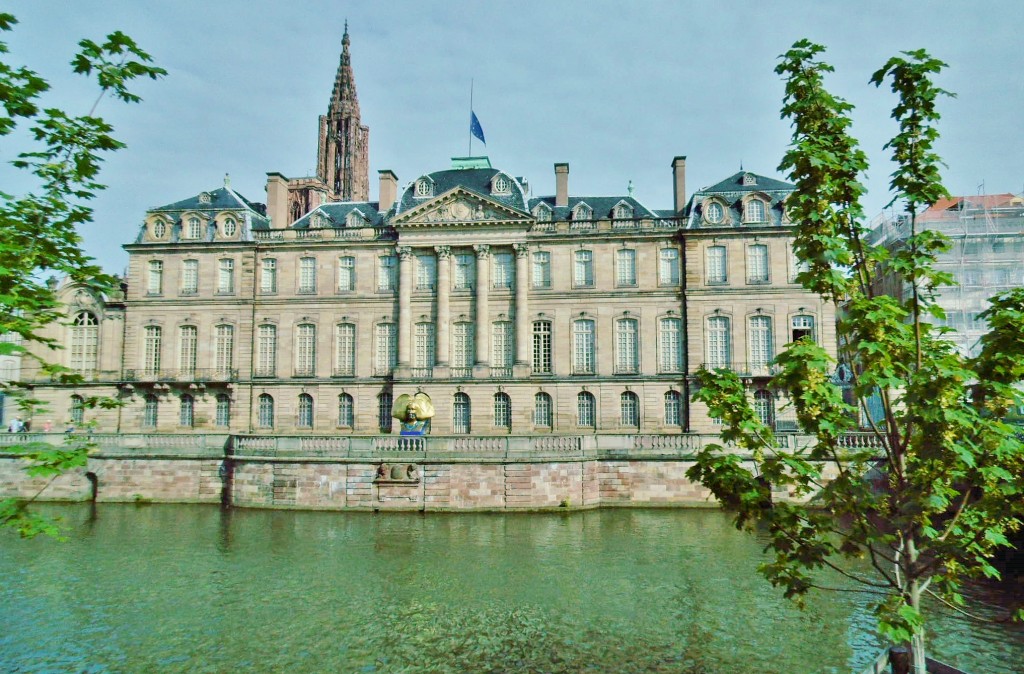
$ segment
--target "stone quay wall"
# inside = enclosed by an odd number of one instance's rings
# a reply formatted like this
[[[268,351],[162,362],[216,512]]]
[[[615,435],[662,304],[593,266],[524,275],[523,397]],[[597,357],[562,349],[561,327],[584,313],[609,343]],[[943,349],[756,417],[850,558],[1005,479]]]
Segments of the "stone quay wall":
[[[665,436],[512,436],[500,438],[445,437],[405,438],[391,436],[361,437],[169,435],[97,435],[85,468],[67,472],[52,481],[26,475],[24,461],[3,447],[32,441],[58,444],[64,440],[60,434],[0,435],[0,497],[38,498],[42,500],[152,501],[157,502],[224,503],[242,507],[335,510],[386,510],[489,511],[642,506],[710,506],[715,504],[707,490],[685,478],[696,451],[716,436],[683,435]],[[807,439],[792,435],[782,442],[792,446]],[[865,438],[852,438],[850,447],[870,441]],[[777,499],[790,497],[785,491],[776,491]]]

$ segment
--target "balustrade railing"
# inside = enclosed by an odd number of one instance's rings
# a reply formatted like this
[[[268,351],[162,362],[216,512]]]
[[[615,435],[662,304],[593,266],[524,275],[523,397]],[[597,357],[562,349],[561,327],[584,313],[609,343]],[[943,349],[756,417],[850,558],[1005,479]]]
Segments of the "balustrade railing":
[[[473,368],[469,367],[451,367],[450,370],[450,378],[472,378],[473,372]]]
[[[511,367],[490,367],[490,378],[510,378],[513,371]]]
[[[378,451],[420,452],[426,451],[426,439],[422,437],[392,436],[382,436],[373,439],[373,450]]]
[[[427,367],[415,367],[410,369],[410,373],[411,377],[421,379],[429,379],[433,378],[433,368]]]
[[[773,376],[779,372],[779,367],[773,363],[753,362],[739,362],[733,361],[724,363],[718,362],[706,362],[701,364],[702,367],[710,371],[717,369],[723,369],[730,370],[742,377],[769,377]]]
[[[166,381],[187,382],[233,382],[238,380],[238,369],[212,368],[186,368],[184,369],[128,369],[124,371],[124,381],[131,382],[162,382]]]

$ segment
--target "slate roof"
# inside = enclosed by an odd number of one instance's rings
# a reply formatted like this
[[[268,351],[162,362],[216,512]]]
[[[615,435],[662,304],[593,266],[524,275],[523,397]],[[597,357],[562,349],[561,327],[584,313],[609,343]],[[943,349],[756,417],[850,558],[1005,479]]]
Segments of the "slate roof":
[[[261,215],[265,215],[265,205],[250,201],[228,187],[222,187],[205,193],[211,198],[208,203],[200,202],[201,193],[189,198],[150,210],[151,212],[162,211],[183,211],[187,210],[210,211],[219,211],[242,208],[252,210]]]
[[[469,169],[450,169],[427,174],[434,186],[432,197],[415,197],[415,183],[424,176],[420,176],[406,187],[397,203],[396,215],[415,208],[422,204],[455,188],[460,187],[483,197],[521,211],[527,211],[525,193],[519,179],[506,172],[492,168],[473,168]],[[491,181],[498,173],[508,177],[512,185],[511,193],[507,195],[495,195],[491,193]]]
[[[781,191],[791,192],[795,189],[794,185],[748,171],[741,171],[712,186],[703,188],[697,192],[706,193],[737,192],[743,193]],[[743,178],[747,175],[754,176],[756,185],[743,185]]]
[[[160,213],[171,219],[169,242],[173,243],[181,241],[181,215],[186,212],[195,212],[206,217],[205,228],[201,241],[214,241],[216,227],[213,220],[217,213],[228,211],[236,212],[240,228],[238,241],[251,241],[251,230],[265,230],[270,228],[270,222],[266,215],[266,208],[264,204],[250,201],[227,186],[200,193],[186,199],[148,210],[147,213]],[[140,243],[144,242],[146,225],[142,224],[135,242]],[[200,195],[209,195],[209,201],[200,201]]]
[[[692,195],[686,207],[687,228],[732,227],[743,225],[743,199],[754,192],[766,195],[769,200],[767,211],[768,223],[750,223],[762,226],[782,226],[783,204],[786,197],[795,190],[795,186],[791,184],[748,171],[741,171],[709,187],[701,188]],[[712,196],[723,203],[728,212],[722,224],[714,225],[704,222],[702,210],[705,199]],[[753,184],[744,185],[745,176],[753,176]]]
[[[352,211],[358,210],[368,222],[367,226],[380,227],[385,226],[384,215],[379,212],[379,202],[333,202],[320,205],[290,225],[290,229],[308,229],[314,227],[314,219],[317,214],[325,215],[330,223],[327,227],[342,228],[347,227],[347,218]]]
[[[655,218],[660,217],[656,212],[647,208],[631,196],[568,196],[568,205],[564,207],[555,207],[555,196],[544,196],[529,199],[529,209],[531,214],[538,203],[546,203],[552,210],[552,221],[569,221],[573,209],[582,201],[592,208],[594,219],[606,219],[611,217],[611,212],[616,205],[623,201],[633,207],[634,218]]]

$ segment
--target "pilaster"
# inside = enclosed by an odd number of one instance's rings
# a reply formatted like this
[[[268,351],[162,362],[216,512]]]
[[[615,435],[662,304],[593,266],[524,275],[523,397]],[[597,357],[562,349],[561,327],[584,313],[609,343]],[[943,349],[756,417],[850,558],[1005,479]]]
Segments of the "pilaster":
[[[413,255],[411,247],[405,246],[396,246],[396,252],[399,257],[399,313],[398,336],[398,361],[395,376],[410,376],[411,358],[412,318],[412,309],[411,305],[413,280]]]
[[[484,378],[489,377],[489,354],[490,332],[489,306],[490,270],[490,245],[479,244],[473,247],[476,254],[476,294],[475,301],[476,321],[474,378]]]
[[[434,371],[435,378],[447,378],[449,372],[450,295],[451,283],[450,278],[451,250],[449,246],[436,246],[435,250],[437,257],[437,297],[436,354],[436,365]]]
[[[513,376],[518,377],[530,376],[529,324],[529,280],[528,276],[529,248],[528,244],[515,244],[514,248],[516,256],[515,287],[515,360],[513,368]]]

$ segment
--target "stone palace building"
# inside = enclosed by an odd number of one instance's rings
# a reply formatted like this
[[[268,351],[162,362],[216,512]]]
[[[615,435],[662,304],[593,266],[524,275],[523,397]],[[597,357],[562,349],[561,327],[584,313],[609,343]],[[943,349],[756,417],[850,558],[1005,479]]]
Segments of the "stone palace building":
[[[131,259],[121,293],[101,298],[69,284],[58,289],[67,306],[67,321],[50,329],[65,349],[45,354],[82,375],[83,383],[57,384],[25,363],[20,376],[49,407],[31,421],[36,431],[94,419],[102,432],[376,435],[392,432],[391,403],[400,393],[426,392],[437,410],[430,427],[435,435],[658,434],[708,433],[716,430],[704,407],[691,401],[692,375],[702,364],[732,368],[744,376],[759,415],[786,431],[785,393],[768,387],[775,351],[796,337],[809,333],[835,354],[833,307],[793,282],[796,269],[784,204],[792,186],[745,170],[687,196],[685,156],[670,160],[675,203],[655,211],[628,194],[584,196],[570,190],[568,164],[554,163],[553,192],[497,167],[486,157],[456,157],[449,167],[415,176],[403,187],[392,170],[380,170],[377,201],[369,201],[368,128],[361,123],[346,30],[340,64],[327,113],[321,117],[316,176],[294,178],[268,172],[266,204],[250,201],[225,184],[148,211],[135,239],[125,245]],[[113,410],[84,410],[83,401],[94,395],[118,397],[125,405]]]

